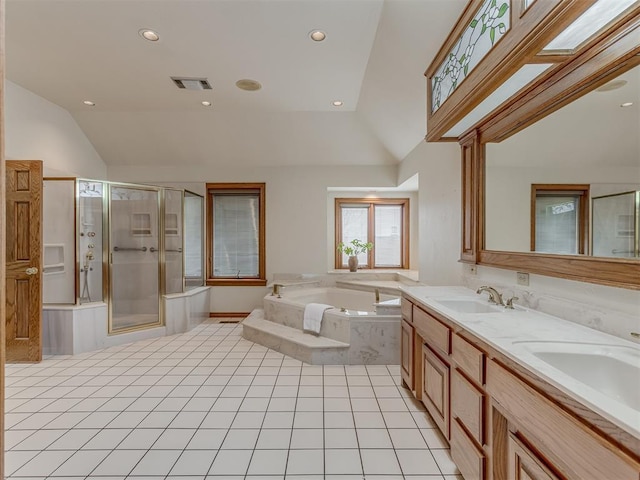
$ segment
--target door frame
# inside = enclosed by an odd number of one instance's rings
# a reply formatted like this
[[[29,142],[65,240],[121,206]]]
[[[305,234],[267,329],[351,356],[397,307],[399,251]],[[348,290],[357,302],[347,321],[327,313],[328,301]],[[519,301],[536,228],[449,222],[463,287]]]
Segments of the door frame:
[[[5,192],[6,186],[4,150],[4,73],[5,47],[5,0],[0,0],[0,203],[3,207],[0,214],[0,272],[6,272],[6,221]],[[0,443],[3,448],[0,448],[0,480],[4,479],[4,407],[5,379],[4,375],[5,365],[5,320],[0,321],[0,345],[2,345],[0,353]],[[4,274],[0,276],[0,319],[6,318],[6,279]]]

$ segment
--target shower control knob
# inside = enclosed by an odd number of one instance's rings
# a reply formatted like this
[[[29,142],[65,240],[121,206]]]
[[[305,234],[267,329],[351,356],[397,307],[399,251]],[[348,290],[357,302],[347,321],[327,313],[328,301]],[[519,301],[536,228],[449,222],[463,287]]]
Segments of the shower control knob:
[[[30,267],[25,270],[25,273],[30,276],[35,275],[38,273],[38,268],[36,267]]]

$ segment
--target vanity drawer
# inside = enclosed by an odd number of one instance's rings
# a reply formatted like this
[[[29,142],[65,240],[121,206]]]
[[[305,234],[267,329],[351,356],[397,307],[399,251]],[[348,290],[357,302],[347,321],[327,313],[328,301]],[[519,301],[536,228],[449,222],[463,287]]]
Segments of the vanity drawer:
[[[401,314],[404,319],[409,323],[413,323],[412,317],[412,313],[413,305],[410,301],[402,297],[401,302]]]
[[[467,430],[479,445],[484,445],[485,441],[485,427],[484,427],[486,396],[462,375],[457,369],[453,369],[451,380],[451,408],[452,414]]]
[[[427,344],[431,347],[439,350],[447,356],[451,353],[450,344],[451,346],[451,330],[441,322],[418,307],[413,306],[413,324]]]
[[[452,341],[452,357],[460,370],[461,370],[479,385],[483,385],[485,381],[485,354],[459,335],[454,335]]]
[[[479,450],[467,436],[456,420],[451,421],[451,437],[450,441],[451,453],[452,458],[464,478],[470,480],[484,480],[486,459],[484,453]]]

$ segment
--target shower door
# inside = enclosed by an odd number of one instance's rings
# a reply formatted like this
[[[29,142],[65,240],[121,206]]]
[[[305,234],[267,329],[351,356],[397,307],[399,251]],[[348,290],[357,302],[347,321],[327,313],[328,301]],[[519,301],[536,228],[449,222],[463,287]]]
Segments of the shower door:
[[[111,184],[109,200],[110,236],[109,241],[110,263],[110,310],[109,333],[160,325],[160,284],[159,241],[159,212],[160,208],[159,193],[158,189]]]

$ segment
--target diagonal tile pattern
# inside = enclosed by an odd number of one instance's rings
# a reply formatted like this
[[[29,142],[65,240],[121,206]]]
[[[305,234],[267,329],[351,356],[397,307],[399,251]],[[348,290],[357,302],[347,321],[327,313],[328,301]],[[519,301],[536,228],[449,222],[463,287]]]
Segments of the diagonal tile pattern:
[[[53,356],[36,365],[19,364],[6,366],[6,475],[9,479],[196,480],[317,480],[396,480],[461,480],[444,441],[425,410],[399,383],[399,366],[310,366],[241,338],[241,326],[207,321],[188,333],[129,344],[75,356]]]

